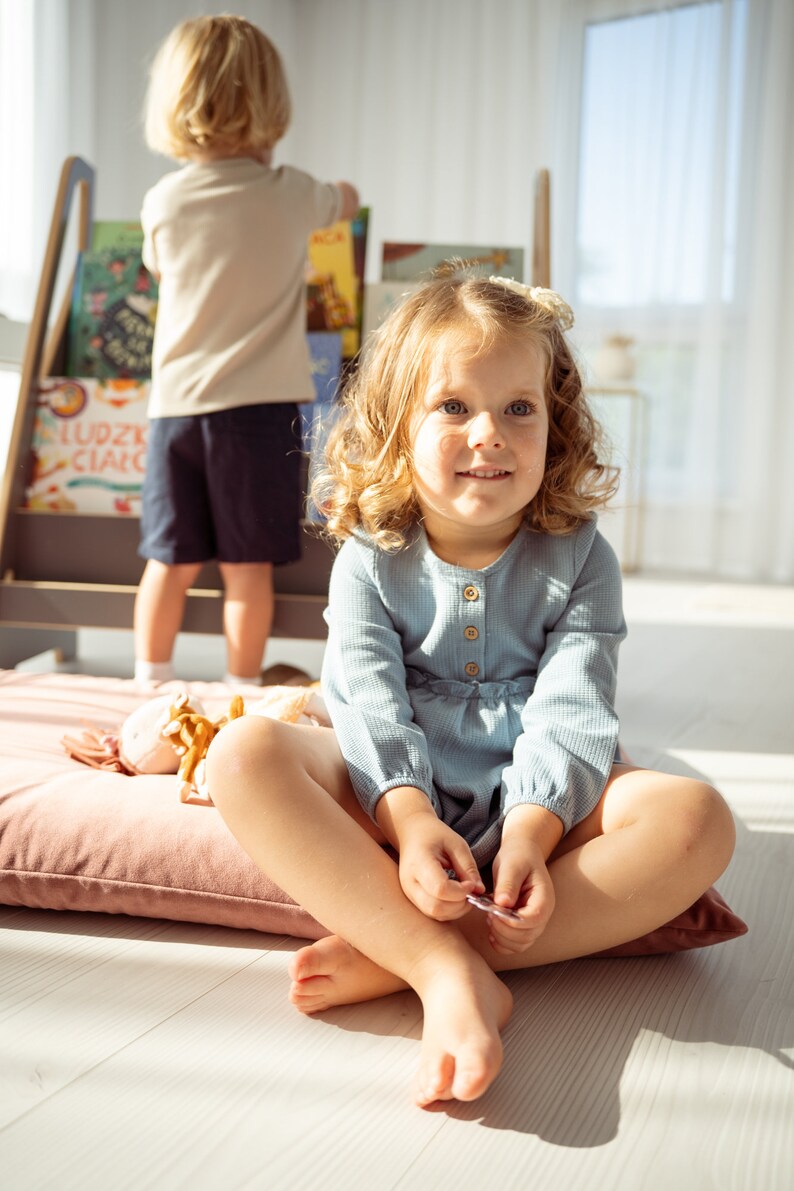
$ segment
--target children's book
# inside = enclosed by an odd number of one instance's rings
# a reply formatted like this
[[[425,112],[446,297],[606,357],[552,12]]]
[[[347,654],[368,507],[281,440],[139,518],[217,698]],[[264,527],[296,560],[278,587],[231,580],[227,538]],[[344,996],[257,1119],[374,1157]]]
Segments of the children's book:
[[[436,276],[452,276],[461,271],[487,277],[492,275],[508,277],[523,282],[524,266],[524,249],[485,245],[415,244],[388,242],[383,244],[382,255],[382,281],[424,281]]]
[[[144,235],[141,222],[129,221],[98,221],[93,222],[91,247],[93,251],[112,249],[119,251],[129,249],[141,251],[144,239]]]
[[[340,221],[326,228],[317,229],[310,237],[308,247],[307,292],[307,330],[311,332],[322,331],[338,331],[342,333],[342,352],[344,359],[352,358],[357,352],[360,339],[360,284],[356,266],[362,254],[361,241],[363,237],[365,252],[366,218],[358,222],[358,251],[354,231],[354,221]]]
[[[410,293],[419,288],[419,282],[391,281],[385,282],[368,283],[365,288],[364,301],[364,310],[362,326],[362,347],[366,342],[369,334],[378,327],[385,317]]]
[[[84,251],[78,260],[67,339],[67,372],[69,376],[101,379],[116,378],[148,379],[151,374],[151,358],[158,291],[157,284],[142,264],[140,249],[120,247]]]
[[[95,380],[67,378],[51,378],[40,383],[31,445],[32,469],[26,493],[26,507],[34,510],[79,512],[114,515],[139,514],[141,489],[145,470],[148,423],[146,413],[150,385],[148,381],[126,379]]]
[[[58,377],[40,382],[31,445],[32,466],[24,506],[31,510],[116,515],[139,515],[142,485],[145,472],[148,430],[147,407],[151,385],[149,380]],[[299,406],[303,424],[304,448],[309,457],[310,479],[321,456],[336,401],[342,365],[340,333],[309,333],[308,339],[316,401]],[[307,517],[323,520],[317,509],[307,507]]]
[[[316,398],[314,403],[300,404],[304,450],[308,457],[308,481],[310,485],[321,459],[337,400],[342,363],[342,333],[324,332],[309,332],[307,336]],[[322,515],[307,496],[306,515],[308,520],[323,521]]]
[[[354,350],[348,352],[345,358],[351,359],[361,346],[364,313],[366,261],[370,213],[370,209],[365,207],[360,209],[351,223],[353,238],[354,268],[357,286],[357,338],[352,344]]]

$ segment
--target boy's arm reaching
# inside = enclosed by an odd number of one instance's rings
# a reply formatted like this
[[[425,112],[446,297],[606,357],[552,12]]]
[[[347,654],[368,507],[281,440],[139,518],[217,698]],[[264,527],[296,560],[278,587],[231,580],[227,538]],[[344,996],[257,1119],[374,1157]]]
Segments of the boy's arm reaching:
[[[345,181],[337,181],[335,184],[341,195],[341,207],[339,217],[340,220],[350,220],[354,218],[358,211],[360,206],[359,194],[357,189],[350,183]]]

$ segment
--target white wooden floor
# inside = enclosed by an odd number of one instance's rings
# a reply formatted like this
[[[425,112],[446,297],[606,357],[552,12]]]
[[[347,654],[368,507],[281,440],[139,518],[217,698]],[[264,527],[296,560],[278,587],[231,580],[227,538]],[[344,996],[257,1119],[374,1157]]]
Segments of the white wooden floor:
[[[418,1001],[408,993],[306,1020],[287,1005],[285,965],[296,941],[251,933],[100,915],[70,915],[0,908],[0,1186],[6,1191],[269,1188],[354,1191],[511,1188],[535,1191],[792,1191],[794,1187],[794,591],[714,587],[633,580],[625,585],[630,634],[622,654],[620,702],[626,748],[642,763],[705,775],[723,790],[737,814],[739,839],[735,860],[718,887],[752,928],[743,939],[699,952],[654,959],[579,961],[510,977],[517,1007],[505,1033],[507,1061],[498,1081],[479,1103],[423,1113],[409,1099],[420,1028]]]

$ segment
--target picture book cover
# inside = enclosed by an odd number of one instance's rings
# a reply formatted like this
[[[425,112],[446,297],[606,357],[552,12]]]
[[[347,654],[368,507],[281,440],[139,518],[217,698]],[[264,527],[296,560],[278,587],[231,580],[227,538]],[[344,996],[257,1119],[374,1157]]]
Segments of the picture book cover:
[[[62,511],[115,515],[139,514],[141,489],[145,470],[148,423],[146,413],[150,385],[148,381],[125,379],[98,380],[50,377],[39,386],[31,448],[31,469],[25,504],[29,509],[51,512]]]
[[[112,515],[139,515],[142,484],[145,472],[148,427],[147,410],[150,380],[114,378],[101,379],[61,377],[40,382],[31,445],[31,467],[24,507],[47,512],[65,511]],[[316,401],[299,406],[303,423],[304,447],[308,455],[310,475],[323,447],[330,413],[336,401],[342,368],[341,333],[320,332],[307,334]],[[321,520],[317,509],[310,509],[306,515]]]
[[[133,248],[105,248],[83,252],[78,259],[67,340],[67,372],[71,377],[148,379],[151,374],[151,358],[158,292],[157,284],[143,265],[140,250]]]
[[[342,335],[338,332],[309,332],[307,336],[316,398],[314,403],[300,404],[304,450],[308,457],[308,481],[310,485],[323,452],[332,413],[337,401],[340,377],[342,369]],[[305,516],[310,520],[321,521],[323,517],[307,496]]]
[[[521,282],[524,278],[524,248],[517,248],[455,244],[413,244],[393,242],[385,242],[382,249],[382,271],[381,276],[383,281],[425,281],[434,276],[454,275],[461,266],[467,271],[486,277],[491,275],[509,277]]]
[[[383,320],[408,294],[419,288],[419,282],[389,281],[383,282],[368,283],[365,288],[362,330],[362,346],[366,341],[368,336]]]
[[[143,245],[144,235],[141,222],[131,221],[93,221],[91,247],[93,251],[112,249],[117,251],[130,249],[140,252]]]
[[[342,353],[344,358],[350,358],[358,351],[359,333],[359,285],[356,273],[353,228],[352,221],[340,221],[326,228],[317,229],[310,237],[308,247],[307,286],[307,328],[308,332],[329,331],[342,331]]]

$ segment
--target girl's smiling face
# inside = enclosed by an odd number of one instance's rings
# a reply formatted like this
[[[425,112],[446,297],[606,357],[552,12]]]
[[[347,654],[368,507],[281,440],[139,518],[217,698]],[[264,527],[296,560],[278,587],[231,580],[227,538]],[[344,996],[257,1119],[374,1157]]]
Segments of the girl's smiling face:
[[[461,565],[484,566],[497,558],[519,530],[527,507],[540,489],[543,478],[549,426],[544,392],[546,365],[541,351],[532,343],[506,338],[484,349],[469,343],[455,343],[441,353],[431,369],[410,429],[415,492],[430,544],[440,557]]]

